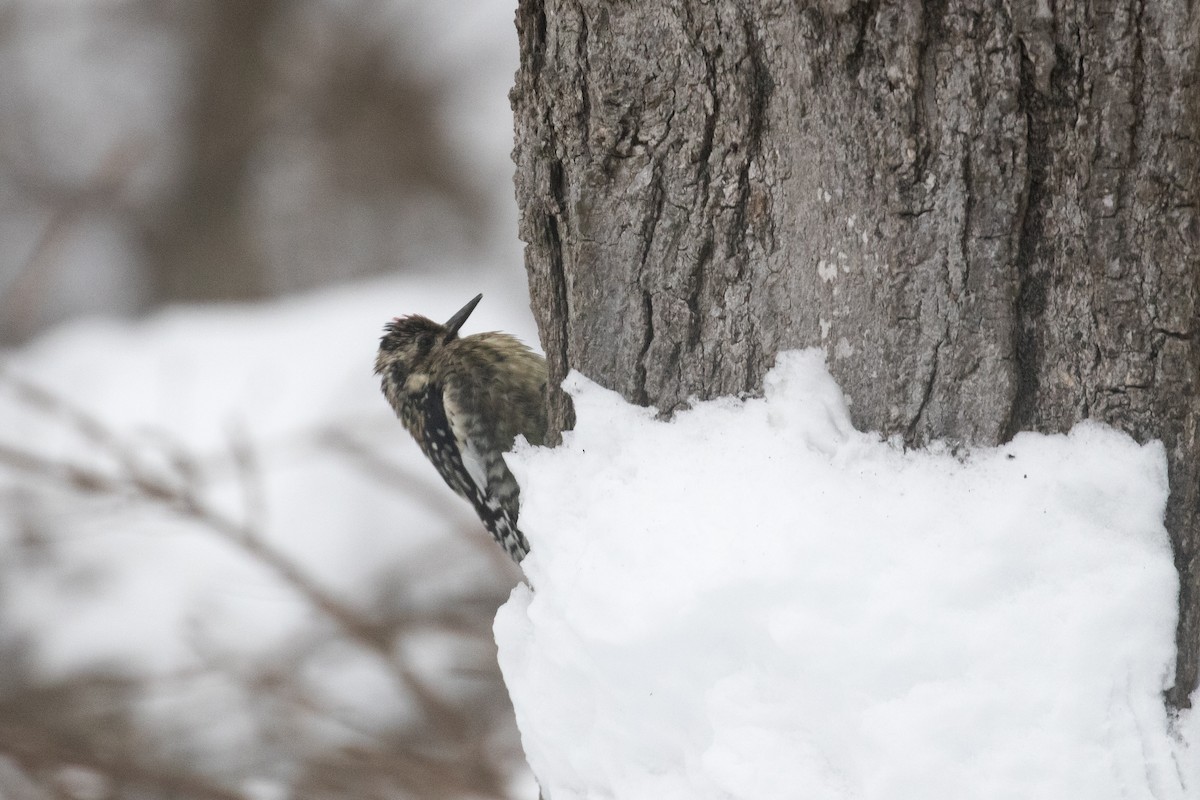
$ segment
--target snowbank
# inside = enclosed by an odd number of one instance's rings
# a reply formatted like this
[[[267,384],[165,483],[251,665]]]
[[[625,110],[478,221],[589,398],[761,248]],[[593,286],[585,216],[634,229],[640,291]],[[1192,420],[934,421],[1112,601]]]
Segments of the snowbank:
[[[1020,435],[1008,445],[958,458],[944,450],[909,452],[852,428],[842,394],[815,352],[785,354],[767,379],[764,399],[705,402],[668,423],[575,375],[568,379],[579,422],[558,450],[525,447],[509,459],[523,487],[522,525],[534,548],[524,567],[535,592],[520,586],[495,621],[501,666],[512,695],[529,762],[552,800],[579,798],[1023,798],[1180,798],[1198,796],[1196,767],[1167,720],[1160,694],[1171,682],[1177,582],[1162,518],[1167,491],[1164,453],[1097,424],[1082,424],[1065,436]]]

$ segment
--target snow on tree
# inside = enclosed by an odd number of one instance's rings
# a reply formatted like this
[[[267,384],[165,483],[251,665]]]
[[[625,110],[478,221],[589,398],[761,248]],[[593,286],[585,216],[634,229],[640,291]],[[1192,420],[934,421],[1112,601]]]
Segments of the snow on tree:
[[[1107,426],[1082,422],[1068,435],[1020,434],[1005,446],[956,455],[944,447],[920,452],[857,430],[818,350],[782,354],[761,399],[706,401],[667,422],[574,374],[567,380],[579,418],[558,449],[526,448],[511,459],[524,491],[522,523],[532,548],[523,565],[533,591],[520,586],[496,619],[500,660],[530,763],[548,798],[861,798],[869,800],[1056,798],[1186,800],[1200,783],[1200,762],[1160,700],[1173,670],[1177,582],[1162,518],[1168,484],[1162,444],[1139,445]]]
[[[819,345],[848,398],[855,425],[920,444],[937,438],[983,446],[1007,442],[1020,431],[1065,432],[1082,419],[1100,421],[1166,448],[1171,488],[1165,517],[1181,582],[1176,682],[1166,695],[1170,706],[1187,707],[1200,663],[1200,342],[1195,335],[1200,289],[1195,84],[1200,32],[1188,3],[958,0],[788,3],[752,0],[613,3],[596,0],[523,0],[516,14],[523,58],[513,95],[517,126],[517,192],[534,306],[553,384],[574,368],[633,402],[673,413],[690,399],[758,391],[779,350]],[[570,428],[570,405],[560,392],[551,401],[551,428]]]

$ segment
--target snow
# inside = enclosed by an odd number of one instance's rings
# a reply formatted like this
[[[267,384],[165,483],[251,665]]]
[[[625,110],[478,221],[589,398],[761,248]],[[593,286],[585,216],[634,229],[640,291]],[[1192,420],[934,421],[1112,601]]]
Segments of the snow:
[[[499,601],[516,576],[502,552],[489,559],[491,545],[470,508],[444,486],[381,397],[372,362],[383,322],[402,312],[447,318],[480,290],[485,298],[468,323],[469,331],[507,330],[536,345],[526,292],[511,270],[471,264],[446,266],[455,281],[376,280],[266,304],[170,308],[137,323],[88,318],[55,329],[0,361],[0,447],[17,448],[57,464],[72,463],[120,481],[129,469],[169,484],[181,478],[171,461],[181,457],[191,465],[203,508],[239,527],[243,523],[324,591],[368,619],[437,619],[439,604],[476,598],[484,615],[491,596]],[[397,684],[392,663],[347,637],[290,581],[208,521],[139,499],[128,490],[91,496],[12,468],[0,457],[0,646],[20,640],[38,681],[64,681],[109,668],[141,681],[135,709],[164,749],[175,748],[225,780],[244,778],[249,793],[284,792],[300,761],[318,751],[375,741],[413,714],[413,699]],[[399,638],[393,663],[407,665],[439,691],[471,695],[480,682],[464,673],[492,655],[431,627]],[[35,385],[71,407],[69,412],[30,402],[17,386]],[[259,675],[278,676],[279,697],[255,683]],[[80,413],[104,430],[98,437],[74,418]],[[301,714],[286,704],[293,695],[306,703]],[[250,454],[246,470],[237,467],[239,450]],[[513,781],[522,781],[522,766],[512,759]]]
[[[816,352],[783,354],[759,398],[701,402],[667,422],[574,374],[568,380],[579,422],[557,450],[521,446],[509,460],[523,487],[522,525],[533,545],[525,577],[494,623],[500,658],[530,763],[551,800],[582,798],[1123,798],[1194,799],[1200,779],[1196,714],[1168,719],[1160,695],[1171,682],[1177,584],[1162,518],[1167,489],[1163,450],[1091,423],[1059,436],[1023,434],[1002,448],[956,453],[943,445],[915,452],[854,429],[842,394]],[[362,611],[408,608],[493,579],[505,557],[427,571],[428,547],[462,558],[460,538],[483,536],[469,509],[442,486],[379,396],[371,365],[380,324],[401,311],[447,317],[482,289],[471,330],[501,329],[537,341],[519,285],[508,274],[471,270],[469,289],[391,278],[259,306],[170,309],[135,324],[83,319],[6,356],[0,390],[0,443],[117,476],[123,468],[110,450],[66,414],[23,402],[10,377],[44,387],[101,423],[147,475],[171,477],[174,451],[193,457],[210,511],[232,520],[256,519],[262,537],[334,596]],[[4,469],[0,474],[0,619],[4,633],[27,640],[37,674],[53,681],[112,664],[148,680],[136,710],[164,744],[203,760],[250,796],[288,796],[295,754],[360,744],[414,714],[413,703],[379,659],[351,640],[314,634],[328,624],[286,579],[198,520],[112,498],[82,498]],[[463,681],[461,653],[430,630],[404,639],[400,659],[450,693]],[[235,678],[282,659],[315,711],[302,722],[270,710],[284,701]],[[332,429],[382,459],[366,465],[328,443]],[[250,497],[232,452],[250,452],[259,495]],[[53,541],[47,556],[25,542],[30,522]],[[514,767],[512,796],[534,796]]]
[[[529,759],[551,800],[578,798],[1055,798],[1200,798],[1200,714],[1167,719],[1160,693],[1170,683],[1177,584],[1161,519],[1166,490],[1162,451],[1092,424],[1055,437],[1023,435],[999,450],[909,452],[852,427],[842,395],[814,353],[783,356],[761,399],[705,402],[668,423],[573,375],[578,427],[556,451],[526,448],[511,460],[523,487],[522,525],[533,544],[526,577],[496,620],[497,643]],[[364,25],[391,33],[396,67],[422,68],[430,82],[453,86],[441,119],[457,153],[495,198],[490,265],[426,264],[426,280],[385,279],[263,305],[168,309],[136,324],[85,318],[54,330],[0,362],[0,443],[119,476],[119,457],[62,414],[32,407],[12,391],[11,376],[47,389],[100,422],[146,474],[175,480],[175,453],[194,461],[208,507],[231,522],[253,521],[261,537],[333,595],[364,614],[406,613],[495,580],[507,559],[484,560],[462,542],[483,535],[469,508],[444,487],[385,407],[370,367],[381,322],[413,310],[444,318],[482,289],[472,330],[507,330],[536,343],[522,284],[511,191],[511,114],[506,97],[516,63],[511,5],[482,0],[424,4],[403,0],[373,8]],[[0,657],[20,641],[37,680],[51,683],[110,668],[140,678],[141,750],[176,749],[249,798],[288,798],[305,761],[390,736],[415,707],[379,658],[343,636],[321,636],[331,624],[285,579],[204,522],[120,497],[87,498],[0,467]],[[123,185],[125,199],[151,203],[169,177],[181,49],[168,32],[118,47],[91,48],[88,4],[57,3],[80,11],[22,31],[4,64],[37,97],[35,148],[23,160],[44,162],[68,185],[91,182],[133,125],[144,155]],[[136,249],[113,215],[99,212],[75,225],[47,277],[59,317],[74,309],[137,306]],[[306,237],[265,235],[275,262],[351,263],[372,256],[361,213],[334,219],[315,257]],[[467,681],[462,653],[431,632],[404,638],[397,657],[449,693]],[[259,213],[288,212],[307,174],[289,149],[266,158]],[[43,226],[42,211],[9,204],[4,226],[13,264],[24,263]],[[86,768],[59,775],[69,794],[98,797],[111,789]],[[843,254],[815,266],[835,286]],[[511,796],[535,797],[514,767]],[[372,462],[332,443],[330,432],[377,459]],[[362,14],[361,3],[336,2],[331,13]],[[250,478],[240,475],[235,449],[250,453]],[[289,695],[305,700],[305,715],[286,705]]]
[[[558,449],[522,447],[509,460],[523,488],[522,526],[533,547],[523,566],[533,589],[520,585],[496,618],[495,633],[527,756],[548,798],[873,798],[1170,799],[1200,796],[1195,715],[1169,720],[1161,698],[1172,677],[1177,581],[1162,518],[1168,486],[1163,448],[1088,422],[1061,436],[1022,434],[1003,447],[955,454],[942,445],[915,452],[853,428],[842,394],[816,351],[783,354],[765,382],[765,398],[703,402],[667,422],[574,374],[567,378],[579,421]]]

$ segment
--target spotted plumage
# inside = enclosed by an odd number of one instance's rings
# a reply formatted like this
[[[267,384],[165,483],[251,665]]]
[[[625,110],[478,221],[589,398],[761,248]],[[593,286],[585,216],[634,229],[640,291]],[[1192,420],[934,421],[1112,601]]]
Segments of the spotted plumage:
[[[419,315],[396,318],[385,326],[374,369],[381,377],[382,391],[404,425],[448,485],[470,503],[498,543],[519,563],[529,551],[528,543],[518,527],[519,488],[503,458],[519,434],[535,445],[544,443],[546,427],[545,394],[547,374],[544,360],[509,334],[491,332],[459,337],[457,333],[481,298],[479,294],[443,325]]]

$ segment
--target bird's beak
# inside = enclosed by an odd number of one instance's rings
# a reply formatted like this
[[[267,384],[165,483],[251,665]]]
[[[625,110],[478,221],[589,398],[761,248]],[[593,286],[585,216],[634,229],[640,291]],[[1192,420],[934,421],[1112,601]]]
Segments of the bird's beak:
[[[482,298],[482,294],[478,294],[462,308],[451,317],[445,324],[447,331],[445,338],[447,342],[455,337],[458,331],[468,318]]]

